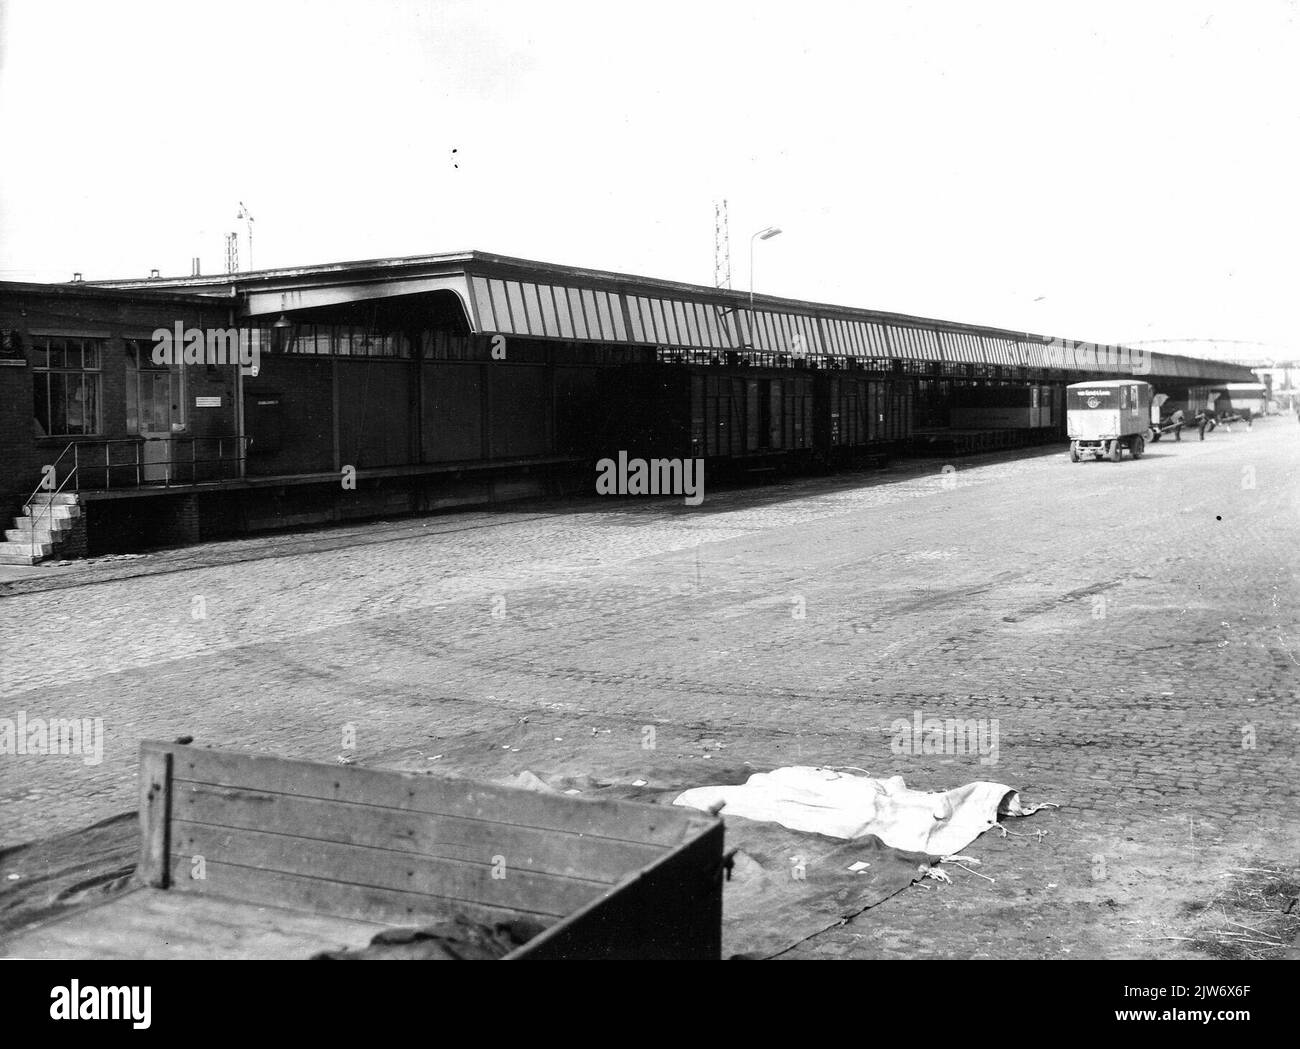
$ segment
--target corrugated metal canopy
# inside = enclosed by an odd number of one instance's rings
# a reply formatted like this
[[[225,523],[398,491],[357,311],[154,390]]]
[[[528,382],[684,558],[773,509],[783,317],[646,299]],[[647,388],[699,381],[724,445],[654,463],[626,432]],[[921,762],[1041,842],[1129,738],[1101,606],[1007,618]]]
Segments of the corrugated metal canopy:
[[[945,331],[939,334],[942,340],[943,356],[944,361],[960,363],[982,361],[984,352],[981,342],[980,337],[967,332],[959,331]]]
[[[964,328],[880,322],[837,315],[772,309],[767,303],[755,307],[641,293],[643,289],[596,288],[473,274],[467,277],[478,330],[538,338],[642,344],[705,351],[752,349],[776,354],[821,355],[1028,367],[1105,372],[1142,362],[1142,373],[1165,378],[1192,378],[1205,375],[1204,363],[1162,354],[1134,352],[1124,348],[1058,340],[1020,339],[994,332],[974,332]]]
[[[323,306],[419,294],[454,292],[464,305],[470,330],[565,340],[639,344],[707,351],[753,347],[762,351],[1022,366],[1098,373],[1116,369],[1115,348],[1097,354],[1098,347],[967,325],[769,296],[757,297],[752,314],[744,292],[474,252],[380,259],[207,277],[98,282],[100,287],[184,291],[230,299],[245,319]],[[1120,355],[1120,361],[1140,363],[1140,375],[1217,382],[1255,378],[1245,365],[1154,353]],[[1090,352],[1062,354],[1060,347],[1090,346]]]

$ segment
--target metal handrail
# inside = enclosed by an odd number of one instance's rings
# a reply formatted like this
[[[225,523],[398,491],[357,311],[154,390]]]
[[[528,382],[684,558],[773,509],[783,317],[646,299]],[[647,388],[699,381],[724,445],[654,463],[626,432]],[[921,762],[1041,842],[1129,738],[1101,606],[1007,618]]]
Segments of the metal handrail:
[[[73,468],[51,493],[45,486],[45,476],[24,503],[22,508],[27,512],[24,516],[31,518],[31,527],[30,556],[35,559],[36,553],[38,525],[43,515],[35,512],[33,504],[43,490],[49,493],[43,513],[49,515],[51,539],[53,535],[53,512],[56,496],[62,493],[65,485],[76,476],[79,466],[79,460],[75,442],[69,442],[54,462],[46,467],[53,472],[53,476],[57,479],[58,467],[70,449],[73,453],[74,463]]]
[[[195,477],[200,463],[224,463],[237,464],[247,460],[247,447],[252,438],[242,434],[179,434],[172,437],[123,439],[119,438],[112,441],[95,441],[96,445],[104,445],[104,487],[109,490],[113,485],[112,472],[114,468],[135,467],[135,487],[143,487],[146,482],[141,474],[144,467],[165,467],[162,486],[171,488],[173,484],[187,484],[182,481],[174,481],[172,467],[187,464],[191,472],[191,477]],[[187,441],[190,445],[190,458],[158,459],[147,463],[140,458],[140,452],[147,441]],[[114,463],[110,445],[135,445],[135,463]],[[217,454],[200,459],[196,445],[201,441],[213,441],[217,443]],[[234,455],[225,456],[226,441],[234,442]]]
[[[246,461],[250,437],[240,434],[217,435],[179,435],[164,439],[189,442],[191,455],[187,458],[169,458],[145,464],[141,458],[141,447],[146,439],[134,438],[69,442],[54,461],[43,469],[43,478],[23,504],[23,514],[31,520],[30,554],[35,560],[38,532],[43,522],[48,522],[47,527],[52,539],[56,497],[68,490],[81,491],[80,482],[87,470],[99,471],[101,464],[80,462],[80,445],[104,446],[104,489],[112,488],[112,470],[134,467],[135,487],[144,487],[142,469],[147,466],[164,467],[163,487],[186,483],[173,480],[173,465],[189,464],[192,477],[197,476],[197,465],[210,463],[237,464]],[[136,448],[134,462],[112,462],[111,445],[131,444]],[[73,467],[53,489],[46,488],[46,476],[58,477],[58,468],[70,451],[73,457]],[[216,457],[198,457],[195,445],[200,441],[216,441]],[[233,456],[227,457],[225,453],[227,442],[233,442]],[[43,493],[46,497],[43,506],[34,505]]]
[[[103,489],[114,488],[113,471],[130,470],[134,472],[134,482],[119,483],[117,487],[143,487],[154,482],[143,479],[143,472],[146,467],[164,467],[164,476],[159,483],[165,488],[189,482],[175,480],[173,467],[189,465],[192,477],[197,476],[197,465],[214,463],[237,465],[246,460],[251,437],[239,434],[219,434],[215,435],[179,435],[157,438],[124,438],[81,442],[105,449],[103,462],[89,462],[80,464],[82,477],[103,472]],[[190,443],[190,457],[173,457],[147,462],[142,459],[142,449],[148,440],[164,440]],[[113,447],[127,444],[135,449],[133,458],[115,463],[112,457]],[[198,457],[197,442],[216,442],[216,456]],[[233,454],[227,455],[228,445]]]
[[[50,468],[54,469],[57,475],[57,467],[70,450],[74,450],[75,446],[75,442],[69,442],[55,460],[53,464],[49,464]],[[36,488],[24,503],[24,507],[29,506],[44,487],[44,478],[38,484]]]

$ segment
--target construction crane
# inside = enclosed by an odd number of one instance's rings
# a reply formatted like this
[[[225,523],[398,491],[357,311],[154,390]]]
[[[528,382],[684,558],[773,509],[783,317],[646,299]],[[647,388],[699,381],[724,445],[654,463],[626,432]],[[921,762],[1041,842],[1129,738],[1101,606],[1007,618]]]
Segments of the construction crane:
[[[236,219],[246,221],[249,271],[253,270],[253,232],[252,228],[254,219],[246,205],[240,200]]]

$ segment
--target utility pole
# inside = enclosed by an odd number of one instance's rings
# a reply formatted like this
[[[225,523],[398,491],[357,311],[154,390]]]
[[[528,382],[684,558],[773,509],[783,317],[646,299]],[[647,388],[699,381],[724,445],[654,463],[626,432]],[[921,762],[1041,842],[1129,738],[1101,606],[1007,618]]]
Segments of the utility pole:
[[[715,287],[730,289],[732,284],[727,200],[715,202],[715,271],[714,275]]]

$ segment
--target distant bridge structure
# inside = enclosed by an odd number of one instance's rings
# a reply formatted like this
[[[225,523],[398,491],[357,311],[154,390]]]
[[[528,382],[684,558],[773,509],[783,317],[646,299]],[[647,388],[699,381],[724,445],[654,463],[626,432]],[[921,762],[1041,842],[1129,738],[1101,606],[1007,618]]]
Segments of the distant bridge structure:
[[[1300,347],[1253,340],[1203,338],[1160,338],[1162,339],[1128,340],[1124,344],[1130,346],[1159,347],[1163,352],[1209,358],[1241,364],[1253,369],[1300,369]]]

